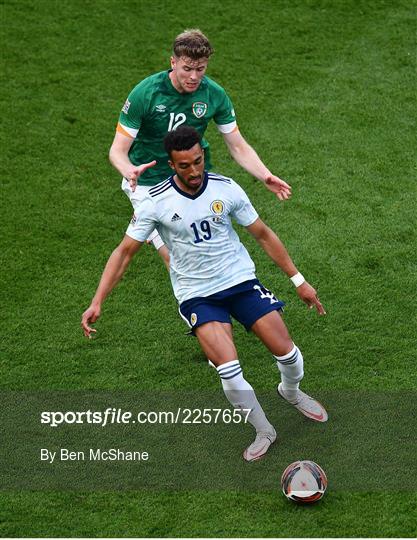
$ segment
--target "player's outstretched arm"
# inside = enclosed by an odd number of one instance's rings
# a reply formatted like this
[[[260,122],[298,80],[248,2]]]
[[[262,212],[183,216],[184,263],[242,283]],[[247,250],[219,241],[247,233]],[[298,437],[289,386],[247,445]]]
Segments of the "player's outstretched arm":
[[[100,317],[102,304],[106,298],[121,279],[134,254],[138,251],[142,244],[126,235],[120,244],[112,253],[107,262],[96,292],[89,307],[83,314],[81,324],[85,337],[92,338],[91,334],[97,331],[89,325],[93,323]]]
[[[286,273],[288,277],[292,280],[296,288],[297,293],[301,300],[311,309],[315,307],[317,311],[320,315],[324,315],[325,311],[317,295],[316,291],[303,277],[298,271],[281,240],[277,236],[259,217],[253,224],[247,227],[248,230],[268,255],[282,271]]]
[[[109,152],[109,159],[113,166],[118,170],[120,174],[128,180],[132,191],[135,191],[138,178],[144,171],[156,164],[156,160],[137,166],[132,164],[128,156],[129,151],[134,139],[128,135],[117,131],[114,138],[112,145]]]
[[[272,174],[264,164],[256,152],[246,141],[237,129],[235,131],[223,134],[224,139],[230,153],[236,162],[250,174],[259,180],[264,183],[265,187],[275,194],[281,200],[287,200],[291,195],[291,186],[278,177]]]

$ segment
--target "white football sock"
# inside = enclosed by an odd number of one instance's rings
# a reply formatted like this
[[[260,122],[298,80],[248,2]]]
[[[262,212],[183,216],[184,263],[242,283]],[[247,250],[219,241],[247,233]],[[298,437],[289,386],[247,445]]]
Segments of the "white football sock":
[[[294,399],[297,395],[297,391],[299,387],[299,383],[302,379],[304,374],[303,369],[303,357],[301,352],[295,344],[293,348],[290,352],[283,356],[274,356],[277,361],[277,366],[281,374],[282,388],[289,399]]]
[[[242,369],[238,360],[234,360],[221,365],[216,368],[220,376],[224,392],[230,403],[237,409],[251,409],[248,418],[249,423],[253,425],[257,433],[274,433],[274,428],[267,419],[263,410],[256,397],[256,395],[251,385],[247,382],[243,376]],[[246,412],[242,414],[246,415]]]

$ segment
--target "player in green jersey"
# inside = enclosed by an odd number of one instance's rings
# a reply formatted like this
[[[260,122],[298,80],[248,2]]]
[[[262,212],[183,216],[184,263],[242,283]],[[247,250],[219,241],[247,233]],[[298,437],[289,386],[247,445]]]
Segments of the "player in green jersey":
[[[109,157],[112,164],[123,176],[122,188],[130,199],[135,209],[143,195],[143,191],[158,183],[171,174],[163,142],[165,134],[183,124],[191,125],[203,136],[210,120],[214,120],[223,138],[232,157],[249,173],[258,179],[281,200],[289,198],[291,194],[290,186],[271,172],[239,132],[232,103],[224,89],[205,75],[209,59],[213,50],[206,36],[199,30],[186,30],[175,38],[171,60],[171,69],[150,76],[138,84],[129,95],[121,111],[114,140],[110,149]],[[167,264],[169,255],[156,231],[150,238]],[[211,167],[208,141],[203,138],[202,142],[207,168]]]

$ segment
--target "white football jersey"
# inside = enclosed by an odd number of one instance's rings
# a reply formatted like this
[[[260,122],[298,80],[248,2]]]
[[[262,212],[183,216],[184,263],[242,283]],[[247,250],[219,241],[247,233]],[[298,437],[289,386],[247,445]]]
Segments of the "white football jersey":
[[[254,264],[231,224],[232,217],[239,225],[248,226],[255,222],[258,215],[242,188],[230,178],[205,171],[201,189],[193,196],[181,190],[171,177],[150,189],[135,211],[135,215],[125,234],[138,241],[144,242],[155,227],[170,250],[170,275],[175,296],[180,303],[195,297],[205,297],[256,277]]]

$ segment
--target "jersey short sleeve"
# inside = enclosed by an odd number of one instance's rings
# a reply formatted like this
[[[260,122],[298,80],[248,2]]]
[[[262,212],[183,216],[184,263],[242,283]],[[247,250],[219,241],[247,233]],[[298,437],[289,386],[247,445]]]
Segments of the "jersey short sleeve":
[[[119,124],[125,132],[133,138],[135,138],[140,128],[146,109],[147,96],[146,93],[146,85],[140,82],[130,93],[122,108],[119,117]]]
[[[222,133],[229,133],[233,131],[237,126],[233,105],[229,97],[225,91],[222,87],[218,86],[218,106],[216,112],[214,116],[214,120],[217,126],[218,130]]]
[[[248,197],[244,191],[236,182],[232,181],[232,184],[235,196],[233,205],[232,209],[230,213],[231,217],[239,224],[246,227],[254,223],[259,216],[255,209],[251,203]]]
[[[126,235],[137,241],[142,242],[146,241],[150,234],[156,227],[157,223],[157,219],[155,205],[152,199],[147,196],[138,204],[133,217],[126,231]]]

